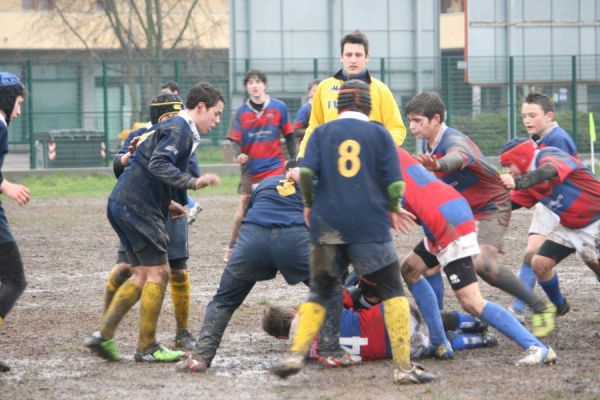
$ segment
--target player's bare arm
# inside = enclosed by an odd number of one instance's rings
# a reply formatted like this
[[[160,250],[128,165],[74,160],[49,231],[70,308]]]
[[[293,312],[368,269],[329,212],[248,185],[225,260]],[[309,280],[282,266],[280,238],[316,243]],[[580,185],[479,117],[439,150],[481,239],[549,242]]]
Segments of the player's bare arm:
[[[4,179],[0,185],[0,192],[13,200],[21,206],[25,206],[28,202],[30,197],[30,190],[26,187],[24,185],[12,183],[5,179]]]

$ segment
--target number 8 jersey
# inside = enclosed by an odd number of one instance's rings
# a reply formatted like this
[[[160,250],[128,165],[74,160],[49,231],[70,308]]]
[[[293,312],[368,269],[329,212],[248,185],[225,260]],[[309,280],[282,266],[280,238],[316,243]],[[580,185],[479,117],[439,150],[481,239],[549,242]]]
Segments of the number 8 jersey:
[[[367,116],[359,112],[347,111],[340,115],[338,119],[320,126],[314,131],[308,141],[305,156],[300,163],[300,167],[312,170],[317,178],[313,206],[311,214],[311,234],[313,242],[317,244],[374,243],[392,241],[388,213],[389,200],[387,189],[389,185],[402,179],[396,146],[389,132],[380,124],[368,121]]]

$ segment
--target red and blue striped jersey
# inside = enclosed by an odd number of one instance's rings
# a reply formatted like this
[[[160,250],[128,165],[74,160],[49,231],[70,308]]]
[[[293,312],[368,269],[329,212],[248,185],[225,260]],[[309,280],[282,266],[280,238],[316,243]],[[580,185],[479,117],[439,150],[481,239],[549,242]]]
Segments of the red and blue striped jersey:
[[[406,185],[403,200],[403,207],[417,216],[427,238],[429,249],[436,254],[457,239],[470,233],[476,232],[475,220],[468,202],[454,188],[437,178],[402,148],[397,149],[403,177]]]
[[[576,158],[578,157],[576,147],[570,135],[557,125],[557,126],[540,140],[537,144],[539,149],[550,146],[558,148]],[[511,193],[511,199],[520,205],[522,201],[526,201],[528,195],[520,190],[513,190]],[[525,200],[520,200],[521,196],[525,196]]]
[[[422,142],[422,149],[437,159],[441,158],[450,152],[459,152],[463,160],[462,166],[458,170],[443,171],[435,171],[435,175],[458,191],[469,203],[476,220],[482,220],[502,209],[510,209],[510,195],[508,190],[503,186],[498,173],[494,167],[486,161],[484,156],[476,144],[465,134],[455,129],[448,127],[442,134],[440,141],[432,151],[428,151],[427,142]]]
[[[529,196],[520,196],[517,203],[526,207],[531,207],[538,202],[542,203],[560,217],[560,223],[567,228],[574,229],[582,228],[600,219],[600,181],[591,171],[575,158],[562,150],[554,147],[546,147],[538,151],[534,159],[534,168],[538,168],[544,165],[552,165],[558,172],[558,176],[526,189],[519,190]]]
[[[251,175],[253,183],[257,183],[267,177],[284,173],[285,169],[285,160],[281,145],[280,135],[293,135],[293,127],[286,104],[276,98],[269,98],[263,107],[262,111],[258,112],[250,106],[249,102],[244,103],[236,112],[233,122],[233,126],[228,136],[229,139],[240,143],[241,151],[249,156],[249,161],[244,167],[244,173]]]

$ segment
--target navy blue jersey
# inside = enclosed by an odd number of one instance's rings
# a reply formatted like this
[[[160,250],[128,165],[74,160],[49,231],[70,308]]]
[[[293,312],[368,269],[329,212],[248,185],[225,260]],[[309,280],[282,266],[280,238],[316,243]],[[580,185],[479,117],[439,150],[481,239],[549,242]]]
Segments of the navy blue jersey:
[[[246,223],[253,224],[269,228],[276,228],[298,226],[304,226],[302,197],[301,196],[298,185],[295,185],[295,193],[288,196],[282,196],[278,191],[276,187],[280,185],[280,181],[285,180],[285,176],[281,175],[265,178],[256,188],[253,192],[250,200],[247,213],[242,223]]]
[[[566,152],[572,156],[577,157],[577,152],[576,147],[571,137],[567,132],[557,125],[556,127],[545,136],[538,142],[538,147],[541,148],[550,146],[558,148]]]
[[[311,214],[311,233],[313,242],[319,244],[372,243],[391,241],[390,224],[388,215],[389,199],[387,188],[391,183],[402,180],[400,165],[394,142],[389,132],[380,124],[361,119],[359,113],[346,112],[350,117],[342,117],[318,127],[309,138],[305,155],[299,166],[313,170],[318,179],[315,190],[314,203]]]
[[[0,118],[0,184],[3,181],[2,168],[4,161],[5,156],[8,152],[8,129],[6,124],[3,119]]]
[[[113,169],[114,173],[117,178],[123,173],[125,167],[121,163],[121,157],[126,154],[129,150],[129,146],[133,138],[140,136],[145,133],[152,130],[154,127],[145,127],[137,130],[133,131],[128,135],[124,141],[123,146],[119,149],[115,155],[113,163]],[[194,152],[191,156],[187,171],[194,177],[200,177],[200,171],[199,164]]]
[[[186,188],[193,188],[195,184],[195,178],[186,171],[189,163],[193,147],[193,132],[188,122],[182,117],[178,116],[153,126],[151,130],[142,135],[136,149],[123,173],[120,177],[109,198],[116,202],[143,214],[166,220],[170,201],[174,200],[182,204],[187,204]]]

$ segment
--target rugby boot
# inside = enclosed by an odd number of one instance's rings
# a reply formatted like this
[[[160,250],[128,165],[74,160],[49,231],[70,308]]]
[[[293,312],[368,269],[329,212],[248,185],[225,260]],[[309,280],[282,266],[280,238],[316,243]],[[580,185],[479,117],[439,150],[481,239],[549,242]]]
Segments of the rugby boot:
[[[544,311],[537,313],[532,314],[532,334],[538,338],[546,337],[555,330],[555,319],[557,312],[556,305],[549,303]]]
[[[135,353],[134,357],[135,361],[140,362],[177,362],[184,356],[184,352],[180,351],[174,351],[167,348],[159,344],[155,344],[149,351],[143,352],[139,350]]]
[[[566,299],[565,299],[564,303],[560,306],[556,307],[556,316],[563,316],[567,314],[570,310],[570,306]]]
[[[109,361],[119,361],[123,358],[121,354],[118,350],[114,339],[106,339],[101,336],[99,331],[94,332],[84,340],[84,345],[90,349],[93,352],[98,355],[102,358]]]
[[[550,346],[540,347],[541,346],[532,345],[525,351],[525,356],[516,362],[516,366],[525,366],[536,365],[555,364],[557,360],[557,355]]]
[[[295,352],[297,353],[291,353],[283,359],[270,369],[270,372],[283,379],[284,379],[299,372],[302,368],[304,364],[305,355],[302,353]]]
[[[317,356],[317,362],[322,366],[329,368],[347,367],[357,365],[361,363],[362,359],[360,356],[352,355],[349,353],[344,351],[344,353],[340,355],[336,356]]]
[[[183,330],[178,332],[177,333],[175,339],[175,346],[177,349],[190,350],[194,350],[196,343],[191,334],[188,330]]]
[[[483,333],[482,334],[482,343],[483,347],[494,347],[498,345],[498,338],[491,332],[487,331]]]
[[[425,370],[421,366],[414,364],[411,370],[406,371],[400,368],[394,369],[394,383],[402,385],[407,384],[421,384],[430,382],[438,378],[433,374],[425,372]]]
[[[430,354],[434,357],[441,360],[446,360],[453,359],[454,355],[452,347],[449,341],[446,339],[443,343],[436,347],[434,345],[430,345]]]
[[[460,326],[460,330],[465,333],[482,333],[488,330],[489,325],[483,321],[482,321],[478,319],[476,317],[474,322],[469,324],[464,323]]]
[[[197,355],[192,354],[179,361],[176,365],[176,369],[178,372],[197,373],[202,373],[206,372],[209,366],[204,359]]]

